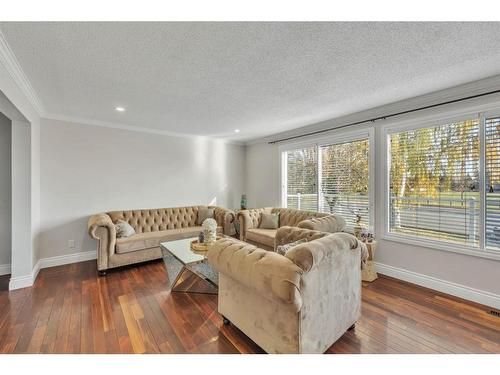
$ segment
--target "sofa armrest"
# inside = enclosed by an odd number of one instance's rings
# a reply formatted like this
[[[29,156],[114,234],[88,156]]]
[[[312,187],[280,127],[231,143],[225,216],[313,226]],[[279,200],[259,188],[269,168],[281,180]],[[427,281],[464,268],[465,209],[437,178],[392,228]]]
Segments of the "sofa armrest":
[[[110,232],[114,232],[116,238],[116,230],[114,225],[109,215],[104,213],[100,213],[90,217],[88,223],[88,232],[91,237],[98,240],[99,238],[96,232],[98,227],[106,227]]]
[[[234,221],[236,217],[235,213],[231,210],[223,207],[213,206],[215,219],[219,225],[223,227],[223,233],[226,235],[234,235]]]
[[[105,249],[108,253],[107,255],[113,254],[116,242],[116,228],[109,215],[105,213],[100,213],[90,217],[88,223],[88,232],[91,237],[99,241],[104,241],[108,243],[99,244],[98,249],[99,253],[99,249]],[[98,258],[105,255],[103,254],[98,254]],[[106,233],[106,235],[102,235],[102,233]]]
[[[360,266],[362,268],[368,257],[368,252],[365,244],[352,235],[347,233],[334,233],[312,241],[295,246],[287,252],[286,257],[299,267],[305,272],[309,272],[319,265],[323,260],[335,253],[334,250],[338,251],[351,252],[359,257]]]
[[[308,241],[312,241],[319,238],[329,235],[329,233],[295,227],[283,226],[278,229],[276,233],[275,240],[275,244],[274,249],[276,250],[277,246],[288,244],[300,240],[305,239]]]
[[[240,226],[240,238],[242,241],[246,240],[246,233],[248,229],[258,228],[260,221],[262,212],[270,211],[270,209],[262,208],[258,209],[242,210],[238,212],[237,216],[237,220],[239,220]]]
[[[219,272],[257,292],[268,299],[291,305],[299,312],[302,302],[300,293],[301,269],[284,256],[258,248],[253,245],[231,238],[224,238],[216,242],[209,250],[207,255],[209,263]]]
[[[296,225],[300,228],[319,231],[323,232],[334,233],[341,232],[345,229],[346,225],[346,221],[342,216],[333,214],[325,216],[307,219],[300,222]]]

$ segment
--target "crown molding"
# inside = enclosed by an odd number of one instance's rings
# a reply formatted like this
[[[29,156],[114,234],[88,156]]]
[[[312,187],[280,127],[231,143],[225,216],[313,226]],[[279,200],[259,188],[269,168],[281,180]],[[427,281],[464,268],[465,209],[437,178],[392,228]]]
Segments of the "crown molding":
[[[24,72],[14,54],[1,30],[0,31],[0,62],[3,64],[14,81],[40,117],[44,114],[44,108],[40,99]]]
[[[142,133],[189,139],[208,139],[222,142],[227,144],[231,144],[240,146],[244,146],[246,144],[241,141],[226,139],[219,136],[209,136],[195,135],[175,132],[159,129],[130,125],[126,125],[119,123],[109,122],[92,119],[63,115],[63,114],[47,113],[43,115],[44,119],[59,121],[77,125],[102,127],[107,128],[130,131]]]

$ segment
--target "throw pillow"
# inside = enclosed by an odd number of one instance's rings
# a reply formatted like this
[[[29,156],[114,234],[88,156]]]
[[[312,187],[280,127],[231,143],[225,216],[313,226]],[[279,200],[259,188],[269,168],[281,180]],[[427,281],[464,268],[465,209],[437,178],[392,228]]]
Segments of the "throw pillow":
[[[202,225],[205,219],[210,218],[214,218],[214,209],[212,208],[204,207],[200,207],[198,211],[198,216],[197,223],[198,225]]]
[[[279,225],[279,214],[274,214],[262,213],[261,216],[261,221],[259,227],[259,228],[264,229],[278,229]]]
[[[129,223],[122,220],[118,220],[115,225],[116,231],[116,237],[118,238],[122,238],[129,237],[135,234],[135,230],[134,229]]]
[[[289,251],[294,247],[300,244],[307,242],[307,240],[308,239],[304,238],[291,243],[286,244],[277,246],[275,252],[277,253],[285,256],[287,253]]]

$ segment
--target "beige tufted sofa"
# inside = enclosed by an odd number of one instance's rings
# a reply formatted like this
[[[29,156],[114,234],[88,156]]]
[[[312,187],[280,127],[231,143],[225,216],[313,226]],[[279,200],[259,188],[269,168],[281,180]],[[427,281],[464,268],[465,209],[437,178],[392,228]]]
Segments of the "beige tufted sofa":
[[[368,257],[366,246],[349,233],[327,233],[305,229],[289,227],[282,227],[277,231],[276,242],[281,244],[295,241],[302,238],[307,238],[308,242],[295,246],[284,256],[232,238],[225,238],[219,241],[208,251],[208,260],[219,273],[219,287],[218,312],[223,315],[226,324],[230,321],[268,353],[323,353],[351,327],[355,324],[360,315],[361,303],[361,265]]]
[[[263,229],[259,228],[262,213],[279,213],[279,226],[301,227],[301,228],[333,233],[343,231],[346,225],[345,219],[338,215],[317,212],[283,208],[263,208],[240,211],[237,216],[240,224],[240,238],[241,240],[255,245],[267,250],[273,250],[277,229]]]
[[[97,240],[97,268],[102,273],[108,269],[125,265],[161,258],[160,242],[192,237],[197,237],[202,227],[197,225],[198,211],[201,206],[184,207],[153,209],[118,211],[97,214],[89,218],[88,225],[88,231],[91,237]],[[219,207],[209,207],[214,209],[214,216],[219,226],[218,230],[227,234],[232,234],[234,217],[233,211]],[[116,238],[115,223],[119,220],[127,221],[134,229],[136,234],[126,238]]]

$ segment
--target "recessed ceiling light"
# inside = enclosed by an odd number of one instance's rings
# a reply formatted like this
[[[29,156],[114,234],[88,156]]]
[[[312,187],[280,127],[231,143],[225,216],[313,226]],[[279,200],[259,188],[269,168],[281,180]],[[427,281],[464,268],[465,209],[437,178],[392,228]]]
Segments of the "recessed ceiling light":
[[[125,110],[125,108],[123,107],[118,106],[114,108],[116,109],[115,110],[120,112],[124,112]]]
[[[239,129],[235,129],[234,131],[235,133],[239,133],[241,131]]]

